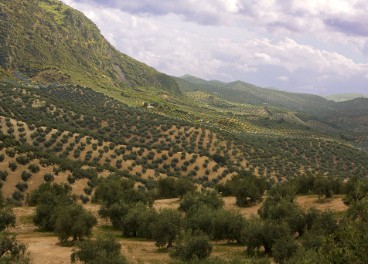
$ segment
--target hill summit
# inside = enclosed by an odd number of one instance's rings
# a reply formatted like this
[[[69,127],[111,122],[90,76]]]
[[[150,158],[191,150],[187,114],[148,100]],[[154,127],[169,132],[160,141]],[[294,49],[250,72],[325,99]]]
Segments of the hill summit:
[[[179,88],[175,80],[171,77],[161,73],[150,67],[116,50],[101,34],[97,26],[81,13],[56,0],[0,0],[0,44],[1,48],[0,55],[0,67],[19,78],[25,80],[29,79],[39,83],[77,84],[90,87],[96,90],[107,89],[119,89],[139,87],[164,89],[169,92],[180,94]],[[0,77],[5,73],[0,71]]]

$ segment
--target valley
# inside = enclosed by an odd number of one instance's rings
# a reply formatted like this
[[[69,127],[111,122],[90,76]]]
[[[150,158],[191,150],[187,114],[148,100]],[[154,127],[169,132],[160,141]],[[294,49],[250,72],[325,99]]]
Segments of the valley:
[[[367,263],[368,259],[361,247],[368,244],[368,99],[363,96],[325,98],[318,95],[288,92],[260,87],[241,81],[225,82],[214,80],[209,81],[190,75],[179,77],[169,76],[120,52],[102,36],[97,26],[82,13],[57,0],[0,0],[0,263],[51,263],[124,264],[131,263],[210,264],[323,263]]]

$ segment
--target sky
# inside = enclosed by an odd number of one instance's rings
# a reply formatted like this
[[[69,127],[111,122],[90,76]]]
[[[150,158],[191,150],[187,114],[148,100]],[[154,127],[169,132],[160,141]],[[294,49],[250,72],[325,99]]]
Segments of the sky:
[[[364,0],[61,0],[65,3],[82,12],[97,25],[106,39],[122,52],[155,68],[160,71],[173,76],[192,75],[208,80],[219,80],[227,82],[239,80],[265,87],[269,87],[287,91],[327,95],[339,93],[368,93],[368,1]]]

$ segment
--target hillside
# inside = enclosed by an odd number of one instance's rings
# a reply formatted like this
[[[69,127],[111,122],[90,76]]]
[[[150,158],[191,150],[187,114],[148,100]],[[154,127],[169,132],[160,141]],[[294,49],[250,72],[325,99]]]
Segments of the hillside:
[[[191,76],[187,75],[177,79],[183,92],[198,91],[204,91],[215,95],[222,99],[236,103],[258,105],[269,105],[284,108],[295,111],[319,111],[329,106],[330,102],[322,97],[314,95],[306,94],[290,93],[271,89],[263,88],[247,83],[239,81],[229,83],[225,83],[214,81],[207,81]]]
[[[1,139],[0,152],[4,157],[1,169],[12,175],[10,183],[5,179],[3,184],[6,196],[12,196],[17,189],[17,184],[26,182],[20,177],[31,161],[39,163],[32,153],[39,152],[42,159],[51,160],[42,172],[34,176],[35,182],[42,183],[45,173],[51,173],[55,180],[62,179],[67,180],[67,176],[77,179],[87,178],[80,190],[86,187],[87,182],[92,180],[77,168],[93,168],[99,171],[94,177],[102,177],[99,172],[105,171],[105,176],[117,171],[148,189],[155,188],[157,179],[169,176],[191,178],[195,183],[208,187],[214,187],[218,182],[223,182],[242,170],[247,170],[257,175],[265,176],[271,183],[300,176],[306,174],[337,175],[344,178],[354,175],[365,176],[368,172],[368,154],[336,141],[321,138],[287,137],[245,134],[234,134],[202,125],[194,125],[188,121],[168,118],[149,112],[143,108],[133,108],[86,88],[75,86],[26,86],[13,83],[3,83],[1,87],[0,110]],[[31,160],[25,165],[19,164],[16,158],[25,155]],[[54,171],[61,167],[65,176],[57,177]],[[38,184],[25,188],[26,193],[35,188]],[[18,165],[13,170],[10,163]],[[71,170],[76,166],[77,171]]]
[[[180,87],[185,94],[194,100],[218,111],[225,111],[239,114],[243,116],[237,118],[239,122],[247,123],[249,130],[249,123],[256,127],[250,128],[262,133],[276,133],[280,135],[288,134],[309,135],[317,135],[339,139],[349,142],[360,148],[367,149],[368,143],[367,139],[368,127],[368,99],[363,97],[340,102],[331,101],[315,95],[290,93],[258,87],[254,85],[238,81],[230,83],[226,83],[215,81],[206,81],[193,76],[187,75],[177,79]],[[272,128],[272,132],[262,129],[262,128]]]
[[[0,66],[4,69],[25,82],[30,81],[41,83],[53,83],[76,84],[87,86],[107,94],[116,91],[117,95],[126,90],[143,88],[164,90],[172,93],[181,94],[174,79],[164,74],[158,72],[154,69],[119,52],[104,39],[95,25],[81,13],[69,7],[57,0],[31,0],[27,1],[19,0],[0,0],[0,17],[2,22],[0,28]]]

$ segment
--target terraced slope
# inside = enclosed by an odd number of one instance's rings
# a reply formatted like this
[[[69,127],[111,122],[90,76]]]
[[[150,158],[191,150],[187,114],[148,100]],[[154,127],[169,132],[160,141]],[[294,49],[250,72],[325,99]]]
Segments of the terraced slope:
[[[319,96],[314,95],[287,93],[270,89],[266,89],[242,82],[224,83],[216,81],[207,81],[191,76],[185,76],[178,79],[180,87],[184,93],[195,101],[202,103],[218,111],[226,111],[233,114],[236,113],[241,114],[244,118],[237,118],[238,122],[249,123],[254,126],[252,129],[261,133],[268,133],[282,135],[298,134],[307,136],[311,134],[345,140],[356,146],[367,150],[368,142],[366,138],[368,131],[368,98],[359,98],[348,101],[339,102],[329,101]],[[268,128],[273,130],[271,132],[261,128]]]
[[[210,187],[231,177],[239,171],[244,169],[268,178],[270,182],[280,181],[308,173],[317,174],[339,175],[346,178],[355,175],[364,176],[368,175],[368,154],[341,143],[324,138],[309,138],[297,136],[280,136],[228,133],[204,124],[197,125],[180,119],[166,118],[150,112],[146,109],[130,107],[94,91],[83,87],[66,85],[52,86],[27,86],[14,83],[2,83],[0,87],[0,129],[2,137],[0,144],[0,153],[10,158],[7,152],[13,148],[16,156],[23,155],[21,150],[26,147],[26,153],[38,152],[51,154],[53,158],[48,157],[44,159],[57,160],[56,164],[74,162],[82,169],[91,168],[99,173],[93,173],[94,177],[101,177],[117,172],[136,181],[141,187],[154,188],[156,180],[162,177],[188,177],[198,184]],[[15,162],[21,169],[15,168],[14,180],[9,185],[11,195],[15,191],[25,169],[15,161],[6,159],[1,168],[10,173],[9,162]],[[89,176],[79,170],[73,172],[67,165],[63,174],[75,179],[85,178],[84,187],[90,180]],[[52,167],[44,169],[51,173]],[[40,183],[45,179],[35,181]],[[91,190],[87,189],[86,196]]]

